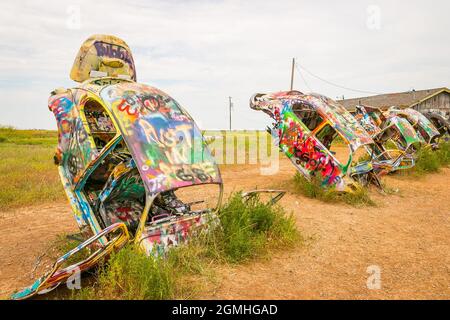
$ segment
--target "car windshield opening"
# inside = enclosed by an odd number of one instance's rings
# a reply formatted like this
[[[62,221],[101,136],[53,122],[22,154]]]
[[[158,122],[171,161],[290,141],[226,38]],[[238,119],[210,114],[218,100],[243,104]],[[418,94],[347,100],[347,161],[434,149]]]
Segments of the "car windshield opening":
[[[303,122],[310,131],[314,131],[323,121],[323,119],[321,116],[317,111],[307,104],[302,103],[298,103],[293,105],[292,109],[294,113],[299,119],[302,123]]]
[[[320,141],[325,148],[328,149],[335,158],[337,160],[344,165],[348,162],[350,155],[350,150],[348,146],[339,135],[335,129],[329,124],[326,124],[315,134],[316,138]]]
[[[110,117],[102,105],[95,101],[87,101],[84,107],[84,112],[89,129],[94,140],[96,146],[99,151],[104,148],[111,139],[115,136],[117,131]]]

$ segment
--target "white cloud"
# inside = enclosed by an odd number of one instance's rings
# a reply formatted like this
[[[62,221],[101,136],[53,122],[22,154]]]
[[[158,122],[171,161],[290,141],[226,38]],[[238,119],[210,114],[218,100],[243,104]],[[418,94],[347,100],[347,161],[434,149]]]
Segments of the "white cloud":
[[[228,96],[233,96],[235,105],[234,123],[237,128],[264,128],[268,117],[248,109],[248,99],[253,93],[288,89],[291,58],[296,57],[302,65],[321,77],[348,87],[377,92],[387,92],[443,86],[448,86],[450,45],[445,36],[450,28],[447,12],[450,7],[449,1],[433,1],[433,5],[423,1],[300,1],[148,1],[72,1],[64,4],[60,1],[43,1],[11,2],[3,4],[0,13],[0,92],[2,99],[0,124],[10,124],[18,127],[55,128],[54,121],[46,106],[49,92],[56,87],[74,85],[67,77],[80,44],[91,34],[100,33],[114,34],[125,40],[133,51],[137,69],[138,80],[161,88],[185,106],[204,128],[227,128],[227,112]],[[343,94],[347,97],[358,96],[356,92],[346,91],[326,84],[304,73],[305,78],[313,91],[322,93],[334,98]],[[367,29],[367,8],[370,4],[380,7],[380,30]],[[67,29],[68,6],[80,6],[80,29]],[[296,74],[296,88],[309,92],[300,77]]]

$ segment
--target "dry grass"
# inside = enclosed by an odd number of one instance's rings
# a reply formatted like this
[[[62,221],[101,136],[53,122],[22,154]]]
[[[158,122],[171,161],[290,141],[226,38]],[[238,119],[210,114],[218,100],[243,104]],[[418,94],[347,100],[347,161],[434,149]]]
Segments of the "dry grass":
[[[52,146],[56,146],[57,142],[57,132],[50,130],[21,130],[15,129],[11,127],[0,127],[0,143],[7,143],[19,145],[31,145]]]
[[[0,128],[0,159],[3,159],[0,163],[0,211],[2,211],[22,206],[64,199],[65,195],[58,174],[57,169],[53,162],[54,149],[56,145],[56,133],[51,131],[20,130],[16,130],[9,128]]]
[[[0,164],[0,211],[5,211],[14,208],[41,203],[64,199],[65,197],[58,174],[57,169],[53,162],[54,151],[57,145],[57,135],[56,131],[44,130],[19,130],[9,127],[0,127],[0,158],[2,161]],[[234,146],[237,147],[237,137],[257,134],[252,131],[232,131]],[[245,141],[247,160],[251,142]],[[203,132],[207,135],[219,135],[220,132],[213,131]],[[270,143],[270,139],[267,139],[267,143]],[[267,134],[263,132],[258,134]]]
[[[338,192],[333,188],[324,188],[320,180],[318,179],[307,180],[304,176],[297,172],[293,179],[294,188],[295,192],[303,195],[309,198],[317,199],[326,202],[343,202],[350,205],[355,206],[375,206],[375,202],[371,198],[368,189],[363,187],[351,193],[345,192]]]
[[[266,131],[246,130],[235,130],[231,131],[223,130],[206,130],[202,132],[213,155],[225,163],[219,163],[221,167],[255,163],[260,164],[263,159],[272,156],[272,138]],[[277,154],[278,156],[278,149],[276,149]]]

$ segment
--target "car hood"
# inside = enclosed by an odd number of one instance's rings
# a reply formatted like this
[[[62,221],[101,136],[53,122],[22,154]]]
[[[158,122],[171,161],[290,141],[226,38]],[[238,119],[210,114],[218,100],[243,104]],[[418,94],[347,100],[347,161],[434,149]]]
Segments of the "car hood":
[[[178,103],[165,93],[153,87],[133,82],[122,82],[104,87],[99,93],[106,107],[110,110],[135,161],[144,183],[150,193],[157,193],[186,186],[211,183],[222,183],[220,173],[214,159],[204,144],[202,134],[191,117]]]
[[[408,145],[410,145],[414,143],[420,143],[423,141],[421,137],[409,122],[409,121],[404,118],[402,118],[397,116],[393,116],[388,119],[388,125],[392,123],[392,124],[396,126],[402,135]]]

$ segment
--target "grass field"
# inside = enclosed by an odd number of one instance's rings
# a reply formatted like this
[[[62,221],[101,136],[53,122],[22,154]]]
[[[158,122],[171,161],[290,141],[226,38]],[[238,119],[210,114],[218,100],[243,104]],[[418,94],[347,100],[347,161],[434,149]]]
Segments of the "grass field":
[[[18,130],[8,127],[0,127],[0,179],[0,211],[3,211],[23,206],[60,200],[65,198],[64,192],[60,182],[56,166],[53,163],[53,156],[57,141],[57,131],[43,130]],[[222,152],[222,158],[215,156],[224,162],[217,161],[221,165],[232,165],[249,163],[252,158],[255,164],[261,162],[261,155],[269,156],[275,151],[270,149],[271,141],[270,137],[265,131],[245,131],[206,130],[202,132],[207,139],[213,142],[209,145],[213,150],[213,154]],[[450,151],[449,143],[441,144],[441,149],[435,153],[429,150],[421,152],[415,168],[410,170],[405,174],[414,176],[432,172],[437,172],[441,166],[449,165]],[[365,195],[359,199],[366,203],[370,203]],[[230,144],[232,148],[231,157],[226,151],[230,152]],[[266,144],[266,151],[264,147],[262,144]],[[348,201],[353,202],[354,198]]]
[[[0,176],[0,211],[27,205],[49,202],[56,200],[64,199],[65,195],[58,174],[57,169],[53,162],[53,156],[57,140],[56,132],[52,131],[38,130],[15,130],[11,128],[0,128]]]
[[[49,130],[19,130],[9,127],[0,127],[0,159],[2,160],[0,164],[0,211],[5,211],[14,208],[65,199],[64,193],[56,167],[53,162],[53,157],[55,149],[57,145],[57,132]],[[264,132],[259,133],[255,131],[232,131],[231,135],[234,142],[235,152],[237,152],[237,138],[240,137],[258,134],[267,134]],[[221,135],[223,131],[203,131],[204,135],[208,137]],[[248,159],[249,148],[252,140],[246,139],[246,154]],[[226,135],[230,136],[230,132],[226,132]],[[225,156],[226,148],[223,151]]]
[[[0,143],[4,144],[25,145],[33,145],[51,147],[55,147],[57,143],[57,132],[50,130],[18,130],[11,127],[0,127]]]
[[[266,131],[246,130],[235,130],[231,131],[223,130],[206,130],[202,132],[209,146],[211,152],[219,165],[257,164],[273,157],[274,151],[278,157],[278,147],[273,148],[272,137]]]
[[[430,296],[442,297],[442,292],[448,292],[448,282],[445,275],[448,246],[441,241],[449,234],[445,222],[448,216],[444,205],[448,191],[448,169],[439,168],[443,174],[426,174],[419,179],[413,177],[386,177],[402,194],[387,197],[371,191],[370,196],[378,203],[375,207],[341,205],[333,202],[325,203],[296,192],[288,192],[281,203],[286,212],[292,212],[298,228],[305,237],[305,246],[301,245],[302,239],[292,241],[292,219],[287,215],[281,220],[270,211],[254,209],[248,214],[239,199],[229,198],[222,210],[222,228],[210,238],[175,253],[168,262],[149,261],[131,248],[122,251],[101,270],[97,283],[73,298],[109,297],[118,299],[131,298],[220,298],[224,299],[255,298],[273,299],[278,298],[421,298]],[[31,283],[28,272],[36,266],[36,257],[47,251],[48,242],[59,235],[78,232],[63,194],[52,158],[56,141],[56,132],[39,132],[28,137],[23,131],[15,133],[8,129],[0,129],[0,155],[3,161],[0,174],[2,205],[6,203],[9,208],[21,206],[30,201],[34,203],[47,202],[45,206],[33,206],[13,214],[0,214],[0,225],[9,232],[0,245],[3,260],[0,281],[0,293],[8,294]],[[282,156],[280,171],[270,178],[260,175],[258,166],[224,166],[222,172],[227,194],[236,190],[247,190],[256,186],[263,189],[284,188],[291,183],[296,171],[288,159]],[[383,280],[394,287],[380,293],[365,291],[365,266],[374,262],[384,266]],[[441,165],[449,162],[449,147],[442,147],[440,151],[431,155],[432,159],[437,156]],[[419,165],[434,173],[435,161],[426,160],[431,154],[425,154]],[[75,244],[59,239],[59,251],[65,252]],[[42,191],[51,177],[56,192],[47,194]],[[59,194],[63,202],[53,204],[49,199]],[[286,254],[284,248],[295,242],[291,252]],[[316,283],[332,285],[316,287]],[[6,194],[16,195],[7,199]],[[307,191],[315,194],[317,189]],[[411,272],[411,266],[418,266]],[[431,289],[424,292],[423,287]]]

